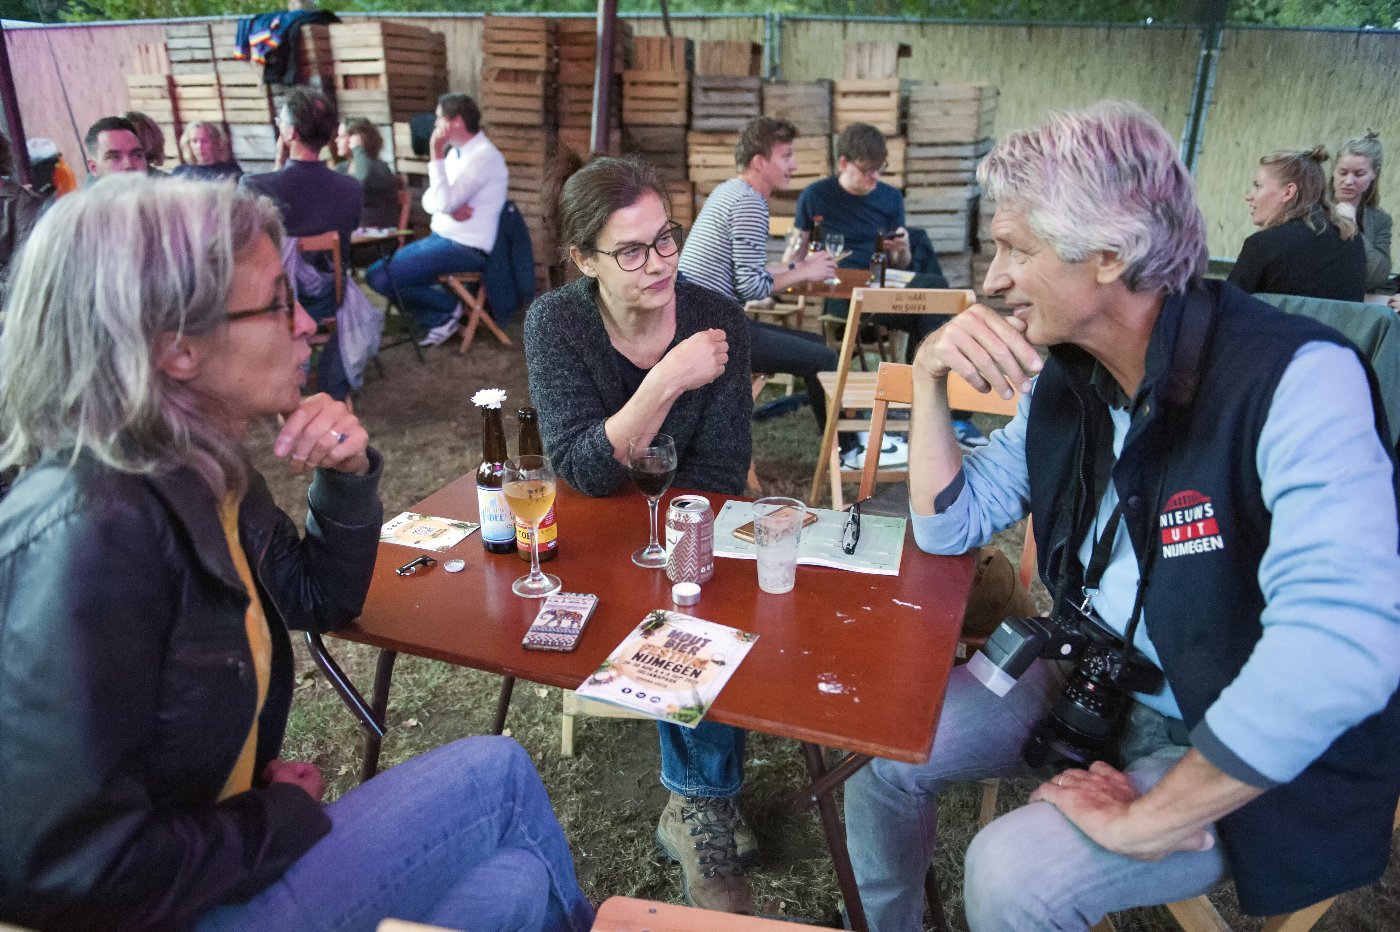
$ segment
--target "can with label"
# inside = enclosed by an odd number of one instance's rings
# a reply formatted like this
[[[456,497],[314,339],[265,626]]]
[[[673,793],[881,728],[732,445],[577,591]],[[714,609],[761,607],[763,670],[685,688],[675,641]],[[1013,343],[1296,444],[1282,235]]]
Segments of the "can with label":
[[[670,501],[666,519],[667,576],[674,582],[704,583],[712,579],[714,568],[713,528],[714,515],[706,498],[699,495],[678,495]]]

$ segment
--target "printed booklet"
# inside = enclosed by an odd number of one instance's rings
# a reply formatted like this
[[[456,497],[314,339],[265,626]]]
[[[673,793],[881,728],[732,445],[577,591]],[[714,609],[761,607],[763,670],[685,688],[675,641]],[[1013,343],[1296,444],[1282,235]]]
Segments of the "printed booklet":
[[[577,696],[613,704],[664,721],[692,728],[698,724],[759,636],[671,610],[652,610],[576,691]]]
[[[905,518],[863,514],[860,519],[860,533],[855,554],[846,554],[843,549],[844,530],[850,512],[827,509],[809,509],[808,516],[816,515],[816,522],[804,527],[798,549],[797,565],[821,566],[877,575],[898,576],[901,563],[907,522]],[[733,500],[725,503],[716,517],[714,531],[714,556],[754,560],[757,555],[757,546],[742,533],[745,524],[753,521],[751,503]]]

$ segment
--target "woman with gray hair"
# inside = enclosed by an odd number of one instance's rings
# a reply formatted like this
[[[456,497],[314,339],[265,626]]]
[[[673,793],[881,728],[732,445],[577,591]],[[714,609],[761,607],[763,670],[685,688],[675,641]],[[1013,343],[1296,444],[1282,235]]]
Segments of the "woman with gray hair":
[[[1366,287],[1375,290],[1385,284],[1391,271],[1392,216],[1379,207],[1379,188],[1383,157],[1383,149],[1378,134],[1372,131],[1364,135],[1346,140],[1338,150],[1331,180],[1331,190],[1338,212],[1355,221],[1361,233],[1365,247],[1367,268]]]
[[[586,928],[591,911],[576,887],[566,844],[527,755],[508,739],[468,739],[406,763],[326,806],[317,767],[279,759],[292,694],[293,662],[287,628],[330,630],[347,624],[362,608],[377,552],[381,460],[354,414],[326,395],[300,396],[313,321],[293,299],[280,262],[281,227],[272,203],[226,184],[136,178],[98,183],[57,203],[38,223],[15,268],[0,349],[0,466],[25,469],[0,506],[0,635],[5,643],[0,702],[0,920],[38,928],[371,929],[387,915],[475,928]],[[243,446],[253,420],[286,417],[271,450],[297,473],[312,471],[305,536],[279,508]]]

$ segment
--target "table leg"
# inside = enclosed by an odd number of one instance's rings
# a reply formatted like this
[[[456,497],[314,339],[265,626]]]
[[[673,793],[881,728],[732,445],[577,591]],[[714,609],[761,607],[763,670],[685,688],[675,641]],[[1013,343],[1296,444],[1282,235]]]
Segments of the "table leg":
[[[815,804],[819,812],[823,829],[837,875],[851,929],[857,932],[866,932],[868,927],[846,844],[844,829],[832,795],[836,787],[871,759],[868,755],[848,754],[835,768],[828,768],[821,747],[804,741],[802,747],[811,783],[800,802],[802,808]]]
[[[499,735],[503,734],[507,715],[515,681],[514,676],[504,676],[502,682],[496,709],[492,734]]]
[[[376,668],[373,696],[371,701],[372,709],[379,721],[384,722],[387,709],[388,696],[394,664],[397,657],[397,651],[381,649]],[[363,744],[363,755],[360,779],[362,783],[373,777],[378,771],[379,758],[382,744],[382,736],[367,731]]]

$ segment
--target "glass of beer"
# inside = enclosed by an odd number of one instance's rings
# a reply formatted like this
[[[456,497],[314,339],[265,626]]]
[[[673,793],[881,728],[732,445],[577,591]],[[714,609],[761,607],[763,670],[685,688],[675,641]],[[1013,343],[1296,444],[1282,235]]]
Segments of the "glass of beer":
[[[844,234],[834,233],[826,233],[824,239],[824,246],[834,261],[838,263],[850,255],[849,251],[845,250]],[[839,276],[834,275],[823,280],[825,284],[834,286],[840,284]]]
[[[529,573],[514,581],[511,589],[518,595],[528,598],[541,598],[560,590],[561,584],[559,577],[541,572],[539,563],[538,544],[538,526],[553,504],[556,491],[556,477],[548,456],[526,455],[505,461],[502,479],[502,491],[514,516],[530,529],[531,564]]]
[[[658,502],[673,480],[678,465],[673,438],[665,433],[638,435],[630,438],[628,448],[628,464],[634,483],[648,500],[650,536],[648,546],[632,553],[632,563],[647,568],[665,568],[667,561],[667,551],[658,543]]]

